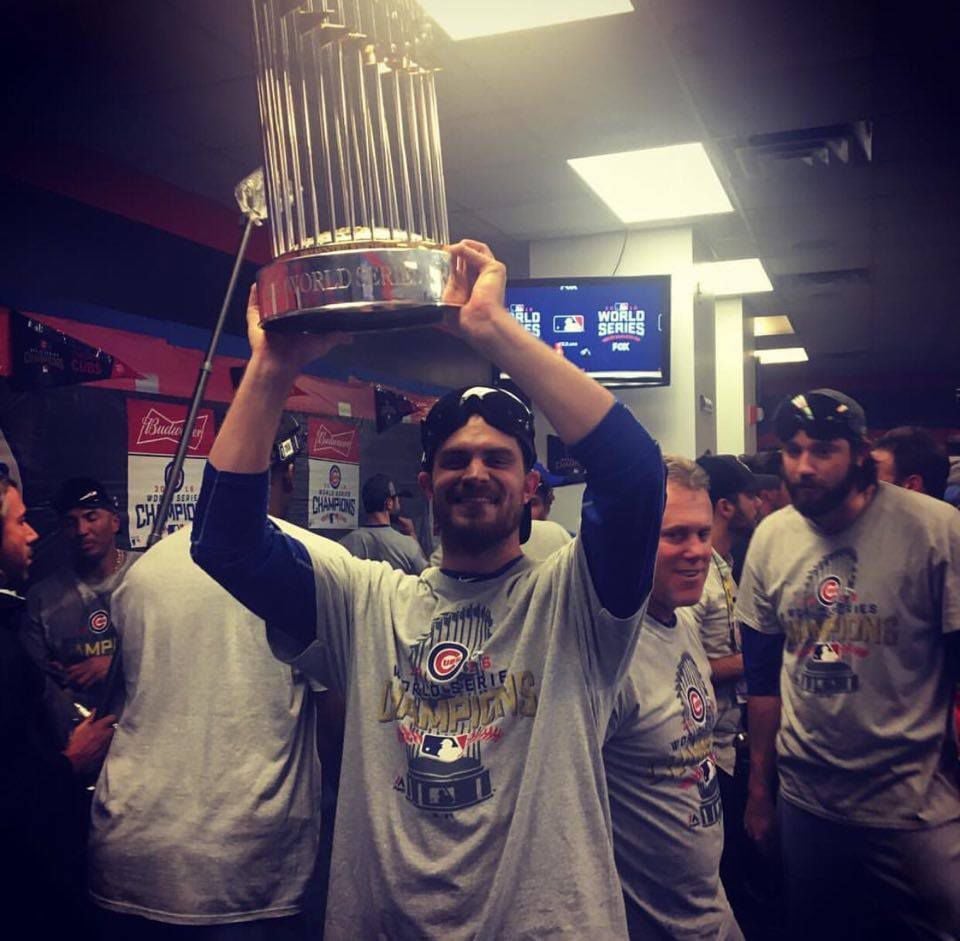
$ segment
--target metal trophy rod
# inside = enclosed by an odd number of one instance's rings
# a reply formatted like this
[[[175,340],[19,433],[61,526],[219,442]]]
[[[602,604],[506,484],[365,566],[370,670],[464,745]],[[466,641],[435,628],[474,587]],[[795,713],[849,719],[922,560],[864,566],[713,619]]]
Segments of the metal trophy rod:
[[[263,169],[256,171],[238,184],[236,194],[246,221],[222,305],[210,338],[205,357],[199,369],[188,413],[174,459],[167,474],[163,494],[147,543],[148,549],[160,541],[175,491],[174,485],[182,469],[198,414],[213,367],[215,354],[219,343],[229,306],[232,299],[253,227],[262,224],[267,215],[264,192]]]

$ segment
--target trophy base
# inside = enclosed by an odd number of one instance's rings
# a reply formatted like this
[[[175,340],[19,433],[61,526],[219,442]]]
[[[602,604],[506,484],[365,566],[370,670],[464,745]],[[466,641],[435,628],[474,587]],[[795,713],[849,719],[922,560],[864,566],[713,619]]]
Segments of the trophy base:
[[[353,305],[331,305],[317,310],[300,310],[263,319],[262,326],[271,332],[284,333],[323,333],[337,331],[355,332],[396,330],[435,324],[442,320],[444,312],[457,310],[449,305],[418,306],[400,307],[395,306]]]
[[[443,302],[443,292],[450,273],[450,254],[442,249],[423,247],[373,247],[282,257],[262,269],[256,277],[263,329],[287,333],[357,332],[394,330],[427,325],[441,321],[445,312],[457,309]]]

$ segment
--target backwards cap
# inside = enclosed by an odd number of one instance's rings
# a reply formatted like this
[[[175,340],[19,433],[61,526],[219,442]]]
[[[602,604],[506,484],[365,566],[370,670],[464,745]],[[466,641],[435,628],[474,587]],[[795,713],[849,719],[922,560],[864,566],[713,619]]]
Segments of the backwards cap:
[[[842,437],[853,443],[858,443],[864,440],[866,433],[866,417],[863,409],[855,400],[833,389],[823,388],[800,394],[781,404],[775,418],[776,435],[783,442],[789,441],[800,429],[816,440],[829,440]]]
[[[533,413],[517,396],[503,389],[481,386],[473,386],[452,391],[437,401],[421,424],[422,468],[430,472],[437,452],[447,438],[464,425],[472,415],[480,415],[487,423],[517,440],[523,455],[525,469],[530,471],[536,459]]]
[[[291,415],[283,414],[271,449],[270,460],[271,466],[278,466],[294,460],[303,450],[305,444],[301,426]]]

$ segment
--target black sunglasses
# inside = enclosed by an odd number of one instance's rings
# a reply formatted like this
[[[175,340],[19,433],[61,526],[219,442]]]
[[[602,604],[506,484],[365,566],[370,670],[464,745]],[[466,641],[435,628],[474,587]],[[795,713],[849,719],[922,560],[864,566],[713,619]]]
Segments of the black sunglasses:
[[[492,387],[475,386],[447,394],[436,403],[421,424],[421,439],[423,450],[422,464],[426,468],[431,468],[436,451],[450,435],[464,425],[471,415],[478,414],[490,425],[519,440],[528,468],[535,461],[535,446],[534,417],[529,408],[515,395],[505,390]]]
[[[776,415],[775,424],[776,434],[781,441],[789,441],[797,431],[803,430],[812,438],[819,440],[828,440],[834,438],[859,438],[861,434],[858,421],[848,406],[828,396],[817,393],[796,395],[783,405]]]

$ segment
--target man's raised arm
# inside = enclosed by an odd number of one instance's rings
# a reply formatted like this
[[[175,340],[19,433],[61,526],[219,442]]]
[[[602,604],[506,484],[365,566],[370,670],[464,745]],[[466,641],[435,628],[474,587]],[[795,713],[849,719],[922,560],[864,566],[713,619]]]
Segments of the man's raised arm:
[[[251,353],[243,378],[210,453],[192,530],[192,554],[195,561],[243,604],[266,621],[282,624],[305,646],[313,639],[316,607],[309,556],[303,544],[274,527],[267,518],[270,454],[285,400],[295,379],[305,366],[345,338],[340,334],[317,336],[267,334],[261,327],[255,286],[248,301],[247,324]]]
[[[501,366],[542,411],[587,472],[587,488],[583,499],[581,535],[593,585],[604,608],[621,618],[636,613],[650,591],[664,499],[664,475],[660,449],[624,406],[618,404],[610,392],[521,327],[504,307],[505,269],[482,243],[465,240],[452,248],[455,265],[449,299],[464,304],[449,325],[484,356]]]
[[[464,240],[451,248],[454,264],[454,274],[445,299],[464,305],[448,322],[448,326],[485,357],[503,368],[545,414],[564,442],[571,445],[580,441],[599,424],[615,403],[613,395],[563,357],[559,356],[546,344],[523,329],[504,307],[506,269],[482,243]]]

